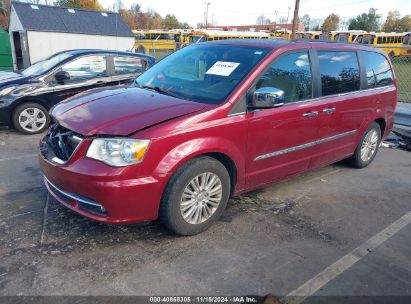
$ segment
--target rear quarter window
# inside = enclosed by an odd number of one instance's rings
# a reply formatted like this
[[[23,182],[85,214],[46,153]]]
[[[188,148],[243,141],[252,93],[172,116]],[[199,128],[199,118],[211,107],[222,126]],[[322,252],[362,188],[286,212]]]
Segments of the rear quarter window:
[[[362,61],[365,67],[366,72],[367,84],[367,88],[374,88],[393,84],[393,75],[389,64],[386,58],[382,55],[377,53],[365,51],[361,51]]]
[[[320,69],[322,90],[322,96],[333,95],[360,90],[360,72],[356,52],[348,51],[318,51],[318,56]]]

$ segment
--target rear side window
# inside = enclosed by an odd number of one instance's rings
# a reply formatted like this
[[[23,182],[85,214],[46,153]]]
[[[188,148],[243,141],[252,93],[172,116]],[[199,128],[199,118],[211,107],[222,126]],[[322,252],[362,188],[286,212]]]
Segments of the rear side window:
[[[320,68],[322,89],[322,96],[325,96],[338,94],[355,91],[360,89],[360,72],[357,57],[355,52],[333,51],[319,51],[318,56]]]
[[[118,56],[114,57],[114,64],[115,74],[127,74],[140,73],[144,71],[145,70],[145,66],[146,64],[144,59],[138,57],[124,56]]]
[[[393,75],[389,64],[387,60],[383,55],[376,53],[365,51],[361,51],[362,62],[364,63],[366,72],[367,82],[367,87],[372,88],[390,85],[393,83]]]
[[[256,88],[267,87],[272,87],[284,91],[285,95],[285,102],[290,103],[304,100],[312,98],[312,81],[309,57],[308,56],[308,52],[304,51],[305,52],[298,52],[285,55],[276,60],[265,74],[261,77],[257,83]]]

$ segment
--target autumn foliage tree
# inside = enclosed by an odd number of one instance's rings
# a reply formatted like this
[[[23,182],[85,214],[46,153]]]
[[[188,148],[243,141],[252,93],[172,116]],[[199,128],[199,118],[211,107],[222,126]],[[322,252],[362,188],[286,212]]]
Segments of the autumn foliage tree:
[[[57,6],[71,8],[85,9],[90,10],[100,11],[104,11],[104,9],[98,0],[59,0],[55,2],[56,7]]]
[[[334,14],[329,14],[331,15],[327,16],[323,23],[322,27],[322,31],[334,31],[338,29],[340,21],[340,17],[338,15]]]
[[[405,16],[401,18],[401,15],[399,11],[390,11],[387,16],[386,20],[383,25],[382,30],[386,32],[406,32],[411,31],[411,16],[409,15],[405,15]]]
[[[4,28],[7,29],[8,25],[9,16],[10,6],[10,0],[0,0],[0,28]]]

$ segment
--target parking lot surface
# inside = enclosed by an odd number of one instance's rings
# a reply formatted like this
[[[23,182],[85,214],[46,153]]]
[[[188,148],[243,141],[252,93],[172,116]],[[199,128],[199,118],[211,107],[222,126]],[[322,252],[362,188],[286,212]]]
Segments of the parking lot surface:
[[[25,136],[8,129],[0,131],[0,295],[264,295],[270,293],[279,296],[286,296],[301,290],[312,295],[350,296],[355,295],[411,295],[411,227],[409,223],[411,207],[411,153],[394,149],[381,149],[374,162],[368,168],[357,170],[340,163],[231,199],[223,217],[207,231],[197,236],[187,237],[174,236],[157,223],[145,225],[117,226],[101,224],[85,219],[67,209],[48,196],[37,161],[36,150],[40,136]],[[347,257],[358,247],[368,250],[356,256],[354,263],[347,263]],[[343,265],[335,271],[332,264]],[[319,288],[304,289],[309,285]]]

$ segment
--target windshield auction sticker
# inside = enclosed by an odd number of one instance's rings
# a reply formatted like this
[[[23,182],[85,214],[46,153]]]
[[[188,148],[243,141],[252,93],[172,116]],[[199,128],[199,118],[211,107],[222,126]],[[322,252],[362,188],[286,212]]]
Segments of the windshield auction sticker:
[[[222,76],[228,76],[241,64],[239,63],[231,62],[227,62],[217,61],[206,73],[206,74]]]

